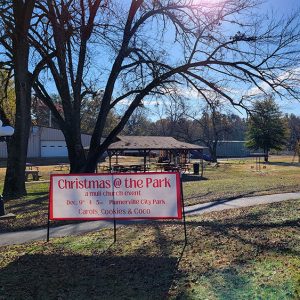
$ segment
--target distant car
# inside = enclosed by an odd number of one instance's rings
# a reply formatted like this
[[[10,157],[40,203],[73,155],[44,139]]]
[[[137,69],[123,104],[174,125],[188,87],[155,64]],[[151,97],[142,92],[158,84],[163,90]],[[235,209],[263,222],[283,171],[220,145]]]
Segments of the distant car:
[[[196,151],[191,151],[191,158],[194,159],[203,159],[203,160],[211,162],[212,160],[211,156],[208,154],[204,154],[200,152],[195,150]]]
[[[208,154],[203,154],[202,157],[203,160],[211,162],[213,161],[211,156]]]
[[[100,163],[101,162],[105,162],[106,158],[108,155],[107,151],[106,151],[101,155],[102,156],[98,158],[98,162]]]

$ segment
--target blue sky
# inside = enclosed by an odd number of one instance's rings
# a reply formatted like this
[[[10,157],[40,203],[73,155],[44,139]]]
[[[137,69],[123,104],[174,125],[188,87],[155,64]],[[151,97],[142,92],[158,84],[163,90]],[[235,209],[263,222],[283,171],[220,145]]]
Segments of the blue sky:
[[[261,7],[260,13],[266,13],[272,11],[280,17],[284,14],[288,14],[292,12],[297,8],[300,7],[300,2],[293,0],[265,0]],[[103,68],[108,67],[107,60],[110,56],[97,53],[99,51],[96,51],[95,55],[92,59],[93,70],[94,76],[97,74],[101,74],[101,71],[103,71]],[[300,116],[300,102],[292,101],[294,102],[288,102],[278,101],[279,106],[281,110],[285,113],[293,113]],[[49,83],[47,84],[50,88],[55,93],[54,83],[47,82]],[[105,79],[103,82],[99,82],[99,87],[102,88],[105,84]],[[173,43],[170,43],[170,51],[172,51],[172,47]],[[101,75],[97,77],[104,79]],[[153,104],[153,102],[150,106],[150,109]],[[235,113],[239,113],[236,110]]]
[[[279,16],[283,14],[287,14],[291,13],[297,9],[297,8],[300,9],[300,1],[290,0],[268,0],[263,4],[263,8],[264,8],[266,12],[272,10]],[[292,101],[294,102],[286,102],[278,101],[279,106],[282,111],[286,113],[292,113],[298,115],[300,115],[300,102]]]
[[[272,8],[279,11],[279,13],[282,12],[292,11],[298,6],[299,8],[299,1],[293,0],[267,0],[263,6],[267,9]]]
[[[261,0],[264,2],[260,7],[259,5],[258,13],[263,14],[268,14],[272,13],[279,18],[283,17],[284,15],[288,15],[294,12],[297,8],[300,9],[300,1],[290,0]],[[280,109],[284,113],[300,115],[300,102],[293,100],[289,101],[278,99],[276,99]],[[197,102],[200,96],[194,95],[190,95],[189,97],[192,103]],[[238,111],[234,109],[232,111],[237,114],[242,116],[246,116],[246,112],[242,110]],[[178,57],[178,55],[173,47],[173,43],[170,41],[170,51],[174,51],[174,57]],[[146,103],[150,106],[150,110],[152,105],[151,105],[150,101]]]
[[[296,9],[300,9],[300,1],[290,0],[265,0],[263,4],[259,6],[258,13],[263,14],[267,14],[273,13],[276,17],[280,18],[286,15],[293,13]],[[300,103],[296,100],[291,100],[289,101],[276,98],[278,104],[281,111],[284,113],[299,115],[300,117]],[[242,116],[246,116],[246,112],[240,109],[239,110],[233,109],[227,106],[226,107],[234,113]],[[196,102],[198,98],[197,93],[193,96],[193,92],[189,97],[191,100],[191,102]]]

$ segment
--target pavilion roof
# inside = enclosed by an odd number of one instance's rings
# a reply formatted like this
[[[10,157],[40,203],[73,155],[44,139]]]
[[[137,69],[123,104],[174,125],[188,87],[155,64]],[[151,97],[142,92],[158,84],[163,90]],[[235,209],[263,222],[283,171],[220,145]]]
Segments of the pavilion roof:
[[[114,142],[109,146],[108,150],[201,150],[207,148],[205,147],[179,141],[172,137],[158,136],[118,136],[118,141]]]

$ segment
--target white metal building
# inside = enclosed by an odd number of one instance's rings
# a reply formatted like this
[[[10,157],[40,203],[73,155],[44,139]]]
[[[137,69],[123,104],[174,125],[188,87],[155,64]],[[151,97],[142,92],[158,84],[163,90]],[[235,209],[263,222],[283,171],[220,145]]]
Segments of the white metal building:
[[[241,157],[246,157],[250,156],[251,152],[245,145],[245,141],[219,141],[217,145],[217,156],[218,158]],[[209,152],[207,148],[204,152],[205,154],[209,154]]]
[[[65,157],[68,156],[66,144],[64,137],[61,130],[46,127],[34,126],[31,129],[30,136],[28,144],[28,152],[27,157],[30,158]],[[0,146],[0,158],[6,158],[7,154],[6,143],[1,141]],[[84,147],[88,146],[90,142],[91,137],[90,135],[82,134],[82,142]]]

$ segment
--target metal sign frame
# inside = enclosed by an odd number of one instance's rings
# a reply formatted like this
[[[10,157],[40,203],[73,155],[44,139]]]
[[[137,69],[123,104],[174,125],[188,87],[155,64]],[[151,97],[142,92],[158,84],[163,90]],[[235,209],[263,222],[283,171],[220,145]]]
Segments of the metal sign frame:
[[[153,220],[166,219],[183,219],[184,230],[185,244],[187,244],[187,240],[186,219],[184,201],[182,183],[181,177],[179,172],[156,172],[154,173],[147,173],[147,177],[148,176],[154,176],[157,174],[161,175],[168,174],[176,175],[176,184],[177,192],[176,190],[177,198],[177,209],[178,217],[130,217],[120,218],[112,217],[105,218],[101,217],[93,218],[53,218],[53,207],[50,206],[54,204],[52,200],[53,194],[52,178],[56,176],[98,176],[96,175],[105,176],[112,175],[117,176],[121,176],[132,175],[136,176],[140,175],[139,173],[134,174],[132,173],[118,173],[88,174],[55,174],[51,175],[50,182],[49,196],[48,209],[47,236],[47,243],[50,238],[50,226],[51,220],[56,220],[60,221],[67,220],[78,220],[82,221],[99,220],[113,220],[114,236],[114,243],[117,239],[117,220],[127,220],[138,219],[145,220],[149,219]],[[140,173],[142,175],[146,175],[145,173]]]

